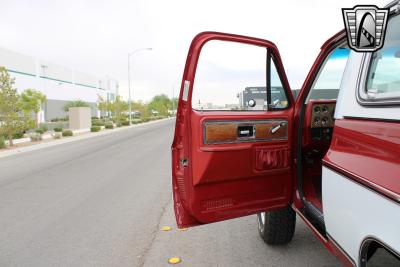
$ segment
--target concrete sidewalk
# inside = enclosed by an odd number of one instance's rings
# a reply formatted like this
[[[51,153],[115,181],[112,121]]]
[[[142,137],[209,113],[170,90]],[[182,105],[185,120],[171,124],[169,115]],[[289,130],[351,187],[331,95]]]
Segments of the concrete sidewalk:
[[[133,128],[146,126],[151,124],[158,123],[163,121],[175,119],[175,117],[169,117],[171,118],[162,119],[134,125],[128,126],[124,126],[119,128],[109,129],[103,130],[99,132],[88,132],[88,134],[82,135],[80,136],[64,137],[60,139],[55,139],[47,143],[40,143],[31,145],[24,147],[12,148],[8,150],[0,151],[0,158],[2,158],[14,155],[23,153],[37,150],[45,148],[59,145],[73,142],[77,141],[91,138],[99,136],[106,135]]]

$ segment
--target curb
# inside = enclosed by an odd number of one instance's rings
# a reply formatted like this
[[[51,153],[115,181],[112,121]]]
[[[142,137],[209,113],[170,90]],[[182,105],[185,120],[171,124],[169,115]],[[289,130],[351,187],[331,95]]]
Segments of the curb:
[[[17,144],[30,143],[31,141],[29,137],[23,137],[25,138],[13,139],[13,144]],[[90,132],[90,128],[85,129],[71,130],[73,133],[74,134],[89,132]],[[53,138],[51,134],[52,133],[46,133],[42,135],[42,140],[46,140],[51,139]],[[5,140],[5,142],[8,146],[9,145],[9,141],[7,140]],[[104,129],[103,125],[102,128],[103,129]],[[1,151],[0,153],[1,155]]]
[[[77,136],[68,137],[60,139],[55,140],[48,143],[44,143],[36,144],[29,146],[13,149],[6,151],[0,151],[0,158],[4,158],[10,156],[23,153],[28,152],[59,145],[87,139],[95,137],[100,136],[111,134],[117,132],[135,128],[141,127],[153,124],[177,118],[175,117],[169,117],[171,118],[162,119],[139,124],[132,125],[119,128],[115,128],[111,130],[105,130],[98,132],[90,133],[89,135]]]

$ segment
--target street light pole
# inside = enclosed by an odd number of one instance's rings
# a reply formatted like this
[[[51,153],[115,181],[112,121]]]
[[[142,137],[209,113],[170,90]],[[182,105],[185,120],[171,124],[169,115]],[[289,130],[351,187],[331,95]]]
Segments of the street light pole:
[[[131,103],[132,101],[131,94],[131,90],[130,65],[130,59],[131,55],[132,55],[140,51],[144,51],[147,50],[149,51],[153,49],[151,48],[140,48],[128,53],[128,98],[129,116],[129,125],[131,125],[132,119],[132,107]]]

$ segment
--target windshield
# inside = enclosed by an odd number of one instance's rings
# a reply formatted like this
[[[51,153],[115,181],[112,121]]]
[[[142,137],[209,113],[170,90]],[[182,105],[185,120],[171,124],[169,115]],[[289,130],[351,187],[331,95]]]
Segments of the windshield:
[[[334,49],[331,53],[326,59],[315,80],[307,99],[307,103],[310,100],[333,100],[337,99],[342,78],[344,71],[348,58],[350,51],[348,48],[342,47]]]

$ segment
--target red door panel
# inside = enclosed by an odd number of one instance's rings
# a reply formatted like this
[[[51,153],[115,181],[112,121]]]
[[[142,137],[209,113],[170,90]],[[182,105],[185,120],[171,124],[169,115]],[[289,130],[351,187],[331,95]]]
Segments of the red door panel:
[[[288,171],[290,154],[286,153],[286,157],[280,161],[282,166],[269,157],[267,151],[279,155],[289,151],[288,142],[288,130],[287,126],[289,118],[282,115],[282,112],[267,117],[264,111],[259,116],[252,114],[250,119],[250,114],[236,114],[222,115],[221,112],[210,112],[206,115],[193,111],[191,115],[191,127],[192,131],[191,142],[193,148],[199,148],[192,151],[192,158],[193,168],[192,179],[194,185],[212,183],[224,181],[242,180],[246,178],[265,176],[266,174],[273,175],[284,173]],[[261,126],[273,127],[278,125],[283,122],[287,124],[275,133],[274,137],[261,137],[257,136],[257,132],[262,132],[255,129],[256,133],[255,138],[251,140],[236,138],[237,127],[242,125]],[[208,126],[223,126],[228,125],[227,129],[229,141],[223,141],[206,144],[206,131],[203,129]],[[228,133],[233,131],[235,140],[231,140],[232,134]],[[264,132],[268,133],[267,128]],[[274,140],[275,135],[278,137]],[[284,135],[280,135],[281,131]]]
[[[293,124],[293,111],[294,101],[285,75],[277,48],[273,43],[265,40],[248,37],[219,33],[207,32],[200,34],[194,38],[189,51],[184,72],[178,108],[174,140],[172,146],[172,173],[175,215],[179,227],[187,227],[235,218],[287,206],[291,199],[292,187],[291,170],[292,166],[291,136]],[[202,46],[209,40],[219,40],[242,43],[264,47],[270,49],[274,58],[275,64],[288,99],[289,105],[285,110],[263,111],[213,111],[203,112],[192,109],[191,102],[192,91],[197,63]]]

